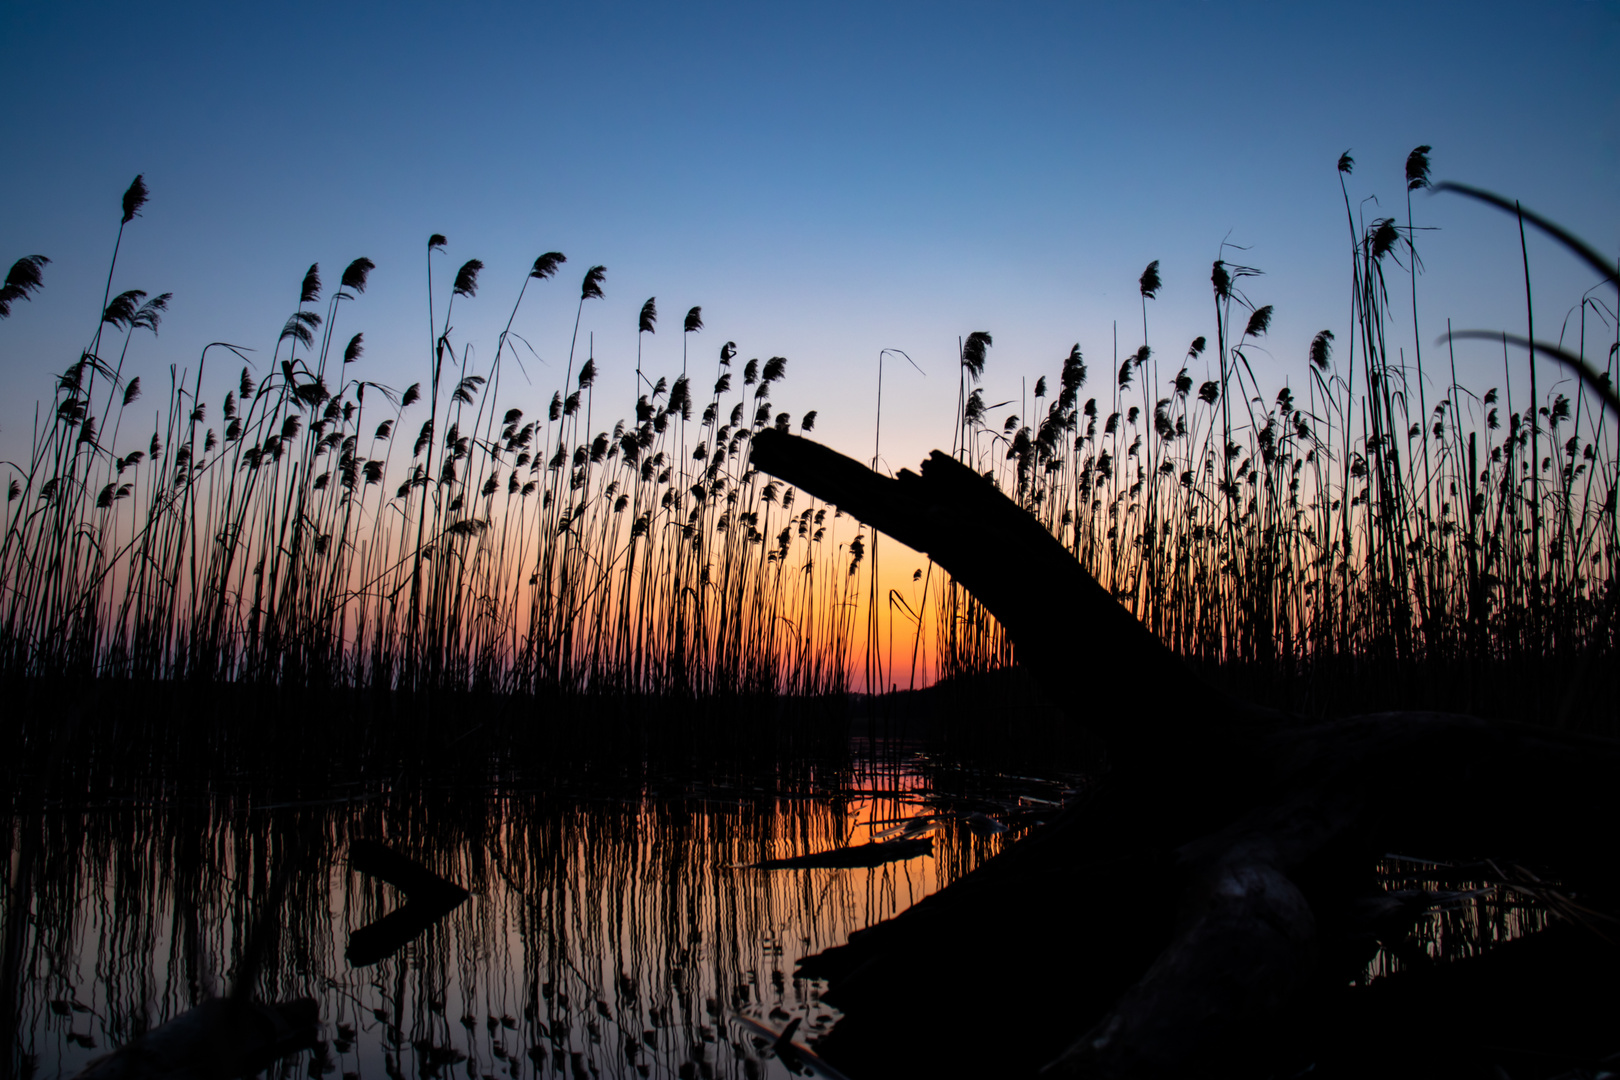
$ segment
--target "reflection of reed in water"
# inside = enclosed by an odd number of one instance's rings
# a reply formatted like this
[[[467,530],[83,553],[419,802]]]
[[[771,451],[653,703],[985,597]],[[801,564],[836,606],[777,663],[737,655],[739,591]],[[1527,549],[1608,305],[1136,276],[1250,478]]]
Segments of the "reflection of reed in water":
[[[911,905],[998,850],[1002,836],[979,837],[922,775],[867,779],[842,770],[829,779],[766,776],[693,784],[651,782],[633,799],[457,791],[397,793],[361,802],[259,809],[240,796],[166,806],[117,803],[12,824],[44,831],[34,930],[24,948],[17,1044],[7,1060],[11,1074],[71,1075],[89,1059],[184,1011],[228,984],[275,870],[291,852],[297,863],[283,903],[285,926],[258,988],[265,1001],[312,995],[321,1001],[326,1040],[299,1072],[396,1076],[785,1075],[766,1046],[727,1018],[742,1013],[777,1031],[797,1017],[800,1040],[825,1032],[835,1015],[819,1003],[819,987],[792,978],[797,961]],[[392,956],[358,969],[343,958],[348,934],[400,906],[396,891],[346,867],[349,837],[379,839],[472,890],[474,898]],[[738,869],[743,863],[866,842],[895,821],[930,814],[936,856],[863,869],[762,872]]]
[[[1408,969],[1426,967],[1441,959],[1453,960],[1476,956],[1493,946],[1545,929],[1563,899],[1555,884],[1542,882],[1532,873],[1509,863],[1505,869],[1493,861],[1461,865],[1387,854],[1376,867],[1385,897],[1421,918],[1404,924],[1402,932],[1383,939],[1362,977],[1364,983]],[[1581,923],[1580,909],[1558,912]]]

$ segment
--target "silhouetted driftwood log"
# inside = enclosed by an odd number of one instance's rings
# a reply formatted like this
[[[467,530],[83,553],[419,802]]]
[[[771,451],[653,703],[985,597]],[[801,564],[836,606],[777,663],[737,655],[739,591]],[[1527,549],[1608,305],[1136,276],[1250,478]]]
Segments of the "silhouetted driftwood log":
[[[1612,897],[1620,880],[1614,788],[1620,745],[1613,741],[1437,713],[1390,713],[1316,724],[1242,701],[1203,682],[1108,595],[1040,524],[967,467],[936,451],[920,470],[886,478],[817,443],[769,429],[754,438],[752,463],[933,558],[1000,620],[1014,643],[1016,659],[1076,721],[1105,742],[1113,761],[1109,776],[1081,803],[957,883],[895,918],[805,962],[801,972],[831,981],[826,999],[846,1015],[820,1047],[829,1060],[857,1076],[962,1075],[1194,1076],[1240,1067],[1256,1075],[1325,1059],[1314,1039],[1332,1038],[1347,990],[1381,939],[1397,940],[1427,905],[1423,897],[1395,897],[1377,887],[1374,863],[1387,852],[1483,857],[1555,868],[1566,886]],[[1609,969],[1619,957],[1591,935],[1588,952]],[[1379,1062],[1383,1070],[1433,1065],[1409,1056]]]

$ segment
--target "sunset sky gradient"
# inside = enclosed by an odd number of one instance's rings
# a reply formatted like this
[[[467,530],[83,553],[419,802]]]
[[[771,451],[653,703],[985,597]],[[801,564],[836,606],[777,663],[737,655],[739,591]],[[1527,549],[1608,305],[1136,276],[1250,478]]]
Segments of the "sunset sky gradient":
[[[1402,164],[1414,145],[1433,144],[1434,174],[1516,196],[1612,255],[1620,250],[1620,6],[1611,1],[1531,4],[1170,4],[424,5],[128,5],[0,1],[0,69],[6,73],[0,262],[46,254],[45,289],[0,325],[0,458],[24,454],[35,404],[93,335],[124,186],[144,173],[152,201],[126,234],[113,288],[175,293],[160,338],[136,340],[129,367],[156,390],[171,364],[192,369],[204,343],[227,340],[270,356],[308,264],[319,261],[330,282],[358,255],[377,262],[366,295],[343,311],[339,334],[365,331],[364,377],[401,387],[428,375],[424,242],[435,231],[450,237],[439,292],[465,258],[486,263],[477,299],[457,306],[455,336],[487,361],[530,262],[549,249],[569,256],[559,278],[531,289],[516,322],[531,382],[502,396],[536,414],[562,380],[581,273],[606,264],[606,299],[586,304],[581,340],[593,333],[607,423],[629,412],[638,310],[653,295],[663,316],[642,363],[653,374],[679,371],[684,311],[701,304],[707,328],[685,342],[704,376],[727,339],[746,357],[789,357],[779,409],[819,411],[818,436],[859,458],[872,455],[879,349],[904,349],[921,369],[885,367],[882,457],[897,469],[950,442],[959,335],[991,331],[987,400],[1016,402],[1079,341],[1101,390],[1114,354],[1142,343],[1138,274],[1157,258],[1166,286],[1148,310],[1150,343],[1172,366],[1193,336],[1212,333],[1209,263],[1220,254],[1267,271],[1247,292],[1276,309],[1259,376],[1266,386],[1303,381],[1310,337],[1326,327],[1348,340],[1349,236],[1335,162],[1347,148],[1357,159],[1349,194],[1365,217],[1406,216]],[[1417,195],[1424,348],[1446,325],[1524,330],[1524,279],[1512,218],[1453,196]],[[1538,337],[1555,337],[1592,275],[1542,238],[1529,238]],[[1473,345],[1457,353],[1461,380],[1482,390],[1502,371],[1501,351]]]

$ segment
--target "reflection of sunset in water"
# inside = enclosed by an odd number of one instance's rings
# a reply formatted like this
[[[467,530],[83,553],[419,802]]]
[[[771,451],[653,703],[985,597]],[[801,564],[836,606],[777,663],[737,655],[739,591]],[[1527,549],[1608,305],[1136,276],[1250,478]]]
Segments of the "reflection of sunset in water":
[[[370,1075],[598,1076],[787,1075],[751,1022],[778,1033],[797,1019],[796,1041],[812,1043],[838,1019],[819,999],[822,985],[793,977],[797,961],[905,909],[972,869],[1064,798],[1065,782],[951,773],[923,762],[899,770],[651,782],[630,798],[511,790],[396,792],[314,803],[256,806],[244,798],[165,808],[112,803],[50,820],[52,869],[37,898],[38,932],[29,943],[21,1050],[40,1076],[71,1075],[94,1057],[228,989],[247,933],[279,866],[291,865],[278,948],[260,983],[263,999],[314,998],[320,1003],[323,1045],[292,1060],[298,1072]],[[402,894],[346,865],[349,838],[377,839],[471,890],[470,900],[390,956],[358,968],[344,958],[349,935],[401,906]],[[848,869],[755,870],[748,863],[924,835],[932,839],[932,854]]]

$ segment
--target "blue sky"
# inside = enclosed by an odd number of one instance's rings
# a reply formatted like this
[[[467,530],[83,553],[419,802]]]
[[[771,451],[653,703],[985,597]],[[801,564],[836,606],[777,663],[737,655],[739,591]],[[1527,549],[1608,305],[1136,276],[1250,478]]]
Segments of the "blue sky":
[[[607,401],[628,400],[641,302],[656,294],[663,320],[646,349],[651,371],[679,369],[682,313],[700,303],[709,328],[688,342],[705,375],[728,338],[747,356],[790,358],[779,408],[820,410],[822,437],[850,453],[869,454],[878,349],[905,348],[928,375],[887,368],[884,456],[897,468],[949,440],[957,336],[982,328],[996,336],[986,377],[990,401],[1015,397],[1080,341],[1102,394],[1117,320],[1122,353],[1141,343],[1137,274],[1158,258],[1166,287],[1149,311],[1151,344],[1170,362],[1210,327],[1209,269],[1224,237],[1249,248],[1235,257],[1267,271],[1249,295],[1276,306],[1266,383],[1303,382],[1306,345],[1319,328],[1346,334],[1349,237],[1334,162],[1347,147],[1357,159],[1350,195],[1382,199],[1366,213],[1405,216],[1401,165],[1412,146],[1433,144],[1434,174],[1517,196],[1612,254],[1620,249],[1620,4],[1587,0],[1541,4],[481,5],[121,5],[0,0],[0,70],[5,73],[0,263],[37,252],[51,257],[44,291],[0,324],[0,455],[15,456],[51,374],[70,362],[92,334],[124,186],[143,172],[153,200],[127,233],[115,286],[176,294],[159,339],[137,341],[130,365],[155,390],[171,364],[192,368],[204,343],[224,339],[270,353],[309,263],[320,261],[329,283],[357,255],[377,262],[366,297],[344,309],[338,333],[366,332],[365,376],[401,386],[426,376],[425,238],[436,231],[451,239],[438,288],[467,257],[487,263],[477,300],[457,305],[457,337],[487,363],[529,262],[553,248],[570,258],[559,278],[532,290],[515,325],[546,363],[524,359],[534,385],[509,399],[534,413],[562,378],[580,276],[591,263],[607,264],[606,299],[586,305]],[[1523,285],[1516,230],[1508,217],[1448,195],[1415,200],[1426,272],[1419,282],[1426,345],[1445,323],[1523,330]],[[1591,280],[1570,258],[1531,237],[1539,336],[1548,337]],[[1459,356],[1465,382],[1492,386],[1502,358],[1473,349]]]

